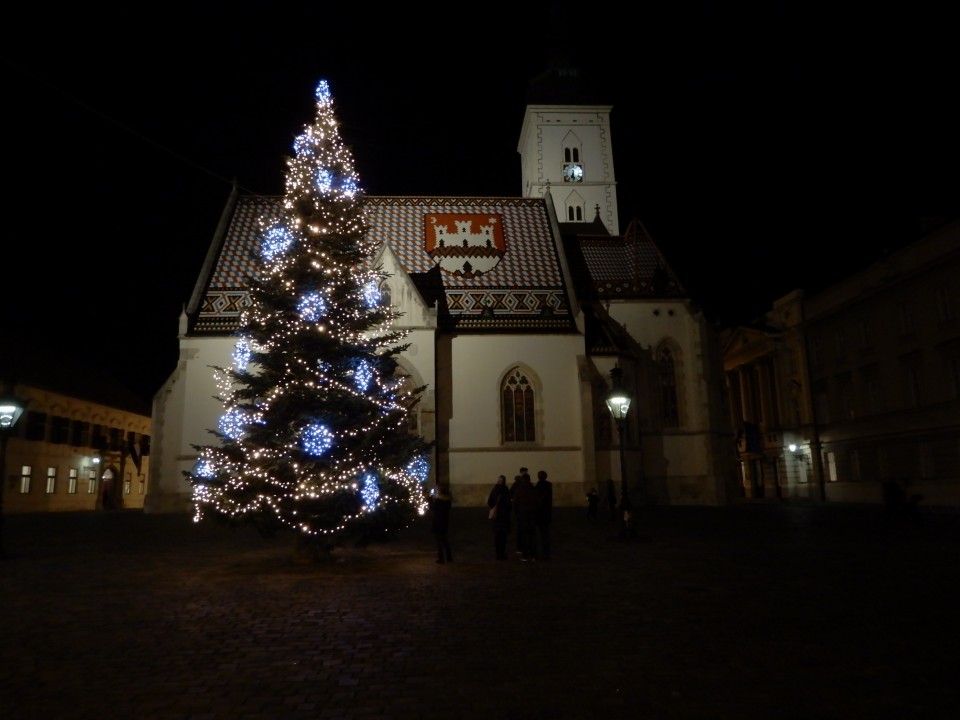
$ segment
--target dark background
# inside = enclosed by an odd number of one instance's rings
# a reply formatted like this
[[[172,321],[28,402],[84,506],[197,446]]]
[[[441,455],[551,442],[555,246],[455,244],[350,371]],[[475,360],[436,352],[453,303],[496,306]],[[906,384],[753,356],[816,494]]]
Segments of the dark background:
[[[757,318],[781,295],[799,286],[813,292],[920,235],[922,218],[954,218],[958,208],[958,138],[953,107],[957,66],[946,18],[918,7],[878,14],[788,2],[724,7],[708,2],[657,9],[562,5],[487,4],[437,12],[415,5],[379,10],[357,4],[301,7],[279,1],[258,8],[216,3],[146,7],[138,14],[29,6],[0,53],[5,80],[6,230],[0,328],[54,343],[59,353],[97,363],[148,399],[176,366],[179,313],[190,296],[234,180],[244,192],[280,195],[291,141],[314,116],[313,89],[321,77],[331,84],[343,139],[352,149],[367,194],[520,195],[519,137],[527,86],[558,46],[594,78],[609,96],[621,223],[642,221],[710,320],[724,326]]]

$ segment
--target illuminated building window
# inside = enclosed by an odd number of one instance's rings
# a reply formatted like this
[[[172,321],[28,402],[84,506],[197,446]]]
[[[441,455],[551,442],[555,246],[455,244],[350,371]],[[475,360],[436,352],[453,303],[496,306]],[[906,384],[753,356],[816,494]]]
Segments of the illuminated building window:
[[[532,442],[536,440],[536,393],[525,372],[519,368],[515,368],[508,372],[501,385],[500,393],[501,397],[501,418],[502,442]]]
[[[32,467],[28,465],[23,465],[21,469],[20,488],[20,494],[30,494],[32,471]]]

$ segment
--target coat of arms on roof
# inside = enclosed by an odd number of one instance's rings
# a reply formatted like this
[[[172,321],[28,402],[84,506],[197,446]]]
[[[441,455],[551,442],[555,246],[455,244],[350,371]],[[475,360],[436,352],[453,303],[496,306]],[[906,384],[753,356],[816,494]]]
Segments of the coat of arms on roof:
[[[424,248],[430,256],[443,270],[464,278],[473,278],[488,272],[500,262],[505,252],[501,215],[497,214],[449,214],[428,214],[425,219]]]

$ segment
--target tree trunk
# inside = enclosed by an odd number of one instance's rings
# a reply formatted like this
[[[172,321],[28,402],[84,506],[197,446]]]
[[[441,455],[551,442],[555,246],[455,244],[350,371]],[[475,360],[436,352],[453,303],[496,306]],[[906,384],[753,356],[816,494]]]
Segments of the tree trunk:
[[[295,564],[310,564],[331,562],[334,546],[322,537],[300,533],[296,533],[294,540],[293,557]]]

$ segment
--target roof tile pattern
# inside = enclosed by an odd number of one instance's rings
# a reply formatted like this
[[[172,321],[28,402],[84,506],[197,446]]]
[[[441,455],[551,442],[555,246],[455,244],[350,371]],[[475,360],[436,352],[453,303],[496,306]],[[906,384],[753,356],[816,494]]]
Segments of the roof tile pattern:
[[[579,237],[579,244],[596,297],[651,297],[665,298],[686,297],[686,291],[645,229],[634,224],[624,236],[610,237]]]
[[[367,196],[364,205],[372,238],[388,244],[408,274],[425,274],[439,267],[444,290],[446,324],[460,330],[571,331],[575,329],[544,199],[533,198],[492,198]],[[256,275],[261,261],[259,250],[260,217],[276,218],[281,214],[280,197],[239,196],[208,279],[201,279],[206,284],[203,300],[191,328],[194,334],[229,334],[238,329],[242,313],[249,304],[246,279]]]

